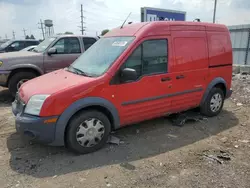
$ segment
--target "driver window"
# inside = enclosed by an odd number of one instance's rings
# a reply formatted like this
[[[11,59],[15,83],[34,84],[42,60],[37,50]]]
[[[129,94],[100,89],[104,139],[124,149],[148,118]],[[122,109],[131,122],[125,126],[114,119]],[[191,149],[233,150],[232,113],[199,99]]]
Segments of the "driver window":
[[[168,66],[167,57],[167,51],[168,53],[167,44],[167,40],[165,39],[158,39],[154,40],[148,40],[143,42],[140,46],[135,49],[133,53],[129,56],[122,68],[131,68],[137,71],[138,78],[143,75],[159,74],[166,73],[167,71],[167,64]]]
[[[74,37],[70,37],[72,38],[63,38],[56,42],[56,43],[53,47],[57,49],[57,54],[68,54],[81,53],[80,44],[78,39]]]

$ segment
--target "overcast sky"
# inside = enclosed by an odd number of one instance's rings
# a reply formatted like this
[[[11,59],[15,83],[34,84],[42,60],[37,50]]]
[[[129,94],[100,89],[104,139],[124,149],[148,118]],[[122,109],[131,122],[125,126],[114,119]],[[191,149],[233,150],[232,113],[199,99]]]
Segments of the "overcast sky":
[[[140,21],[140,8],[145,6],[165,9],[169,9],[185,11],[187,12],[187,20],[191,21],[196,18],[200,18],[202,21],[211,22],[213,13],[214,0],[0,0],[0,37],[4,39],[6,34],[8,38],[12,38],[12,31],[15,31],[16,38],[23,38],[24,34],[22,30],[25,29],[27,34],[33,34],[37,38],[42,38],[41,30],[38,29],[40,19],[52,19],[54,23],[54,27],[55,33],[62,33],[69,30],[75,34],[80,34],[80,8],[80,4],[83,4],[85,20],[86,32],[87,35],[95,35],[97,31],[99,35],[103,29],[111,29],[122,24],[122,23],[129,13],[132,12],[129,21],[138,22]],[[218,0],[217,13],[216,22],[228,25],[243,24],[250,24],[250,0]]]

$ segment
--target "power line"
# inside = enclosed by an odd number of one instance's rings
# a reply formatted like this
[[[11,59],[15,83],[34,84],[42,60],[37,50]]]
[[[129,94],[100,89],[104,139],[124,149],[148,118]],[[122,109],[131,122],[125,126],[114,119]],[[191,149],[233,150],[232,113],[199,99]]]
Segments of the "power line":
[[[40,18],[40,23],[37,24],[40,24],[40,27],[37,28],[42,30],[43,40],[45,39],[44,28],[43,26],[44,24]]]
[[[213,23],[215,23],[216,15],[217,1],[218,0],[215,0],[214,3],[214,8],[213,19]]]

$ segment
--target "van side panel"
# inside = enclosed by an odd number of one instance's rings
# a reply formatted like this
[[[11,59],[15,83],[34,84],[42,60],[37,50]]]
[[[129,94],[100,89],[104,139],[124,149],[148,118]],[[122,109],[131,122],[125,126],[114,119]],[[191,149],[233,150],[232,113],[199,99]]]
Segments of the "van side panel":
[[[208,31],[207,34],[209,50],[209,66],[214,66],[227,65],[232,65],[232,47],[230,39],[229,32],[222,32]]]
[[[174,64],[171,72],[173,75],[173,81],[172,92],[176,93],[180,92],[185,94],[181,95],[172,97],[171,104],[172,112],[177,112],[194,107],[198,106],[206,88],[206,80],[208,76],[208,49],[206,33],[207,32],[198,30],[199,31],[171,31],[171,35],[173,40],[174,58]],[[193,91],[189,93],[185,93],[187,91]],[[178,77],[183,76],[183,79]]]
[[[209,76],[207,81],[207,85],[214,79],[219,77],[223,78],[226,82],[226,89],[229,90],[231,86],[232,74],[232,64],[233,60],[232,53],[232,46],[231,44],[230,35],[228,31],[221,32],[215,31],[207,31],[207,35],[209,51]]]

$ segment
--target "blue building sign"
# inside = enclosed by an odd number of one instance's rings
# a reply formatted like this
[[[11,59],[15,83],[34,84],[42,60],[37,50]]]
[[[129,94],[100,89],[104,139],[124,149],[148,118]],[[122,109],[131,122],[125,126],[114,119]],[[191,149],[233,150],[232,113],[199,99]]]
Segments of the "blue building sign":
[[[186,12],[180,11],[171,10],[161,9],[145,7],[144,7],[142,8],[141,9],[141,20],[142,22],[155,21],[159,21],[163,20],[168,21],[185,21],[186,19]]]

